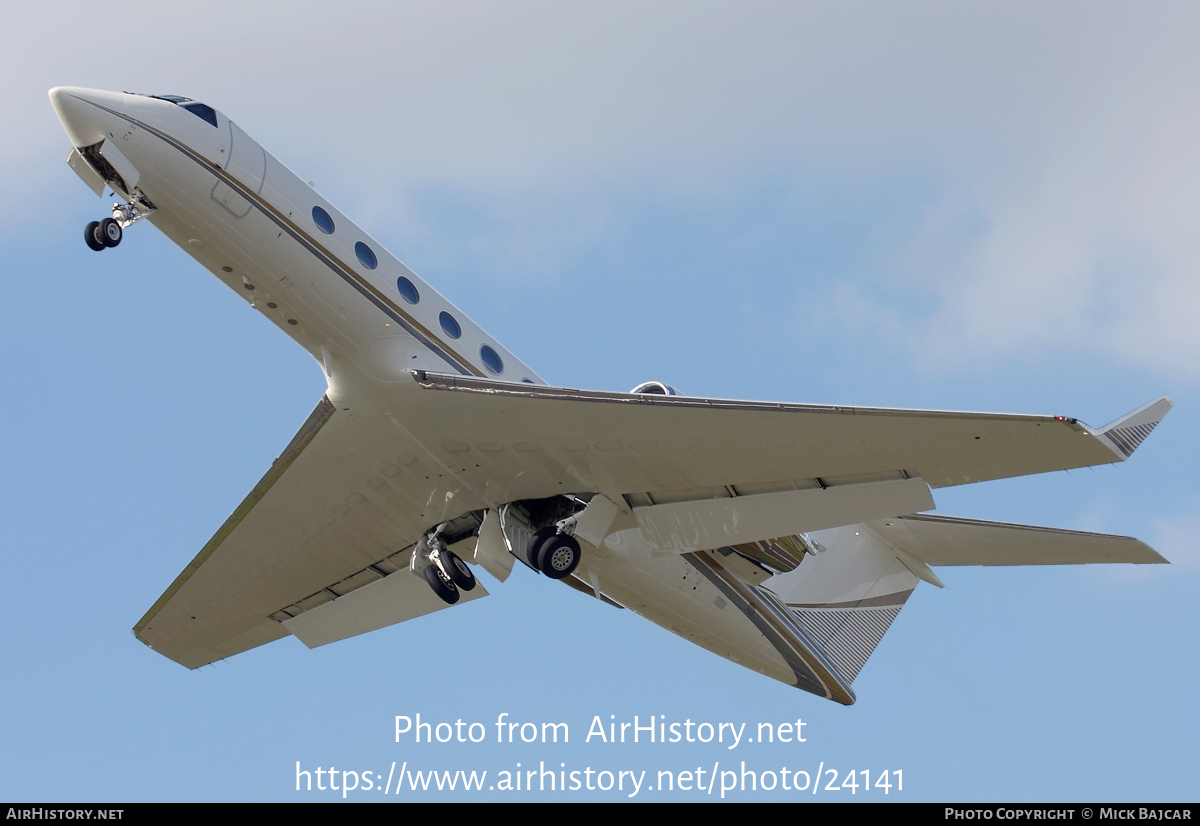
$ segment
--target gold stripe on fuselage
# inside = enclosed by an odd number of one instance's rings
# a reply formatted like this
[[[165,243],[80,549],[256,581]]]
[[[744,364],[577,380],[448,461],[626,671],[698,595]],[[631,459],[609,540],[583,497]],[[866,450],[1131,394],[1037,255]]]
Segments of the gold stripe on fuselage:
[[[218,165],[207,160],[179,140],[131,116],[88,101],[104,111],[135,125],[167,143],[231,187],[248,202],[304,246],[336,274],[402,326],[417,339],[459,371],[468,375],[485,377],[484,373],[414,317],[410,315],[372,284],[358,275],[355,271],[257,193],[247,188]]]

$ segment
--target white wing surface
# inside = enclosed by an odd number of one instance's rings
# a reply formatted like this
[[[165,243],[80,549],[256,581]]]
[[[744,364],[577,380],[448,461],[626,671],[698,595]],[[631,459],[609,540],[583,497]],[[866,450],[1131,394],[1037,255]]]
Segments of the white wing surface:
[[[195,668],[293,633],[312,646],[448,607],[421,580],[405,571],[413,543],[429,528],[482,505],[443,485],[444,469],[433,464],[382,417],[354,418],[324,398],[266,475],[134,628],[137,638],[174,661]],[[359,603],[358,615],[349,619],[340,616],[351,603]],[[481,583],[458,604],[487,594]],[[380,592],[387,593],[387,609],[374,605]],[[314,611],[330,604],[337,598],[337,610]],[[300,616],[307,618],[294,627],[283,624]]]
[[[868,523],[867,528],[885,542],[932,566],[977,566],[1052,565],[1125,563],[1144,564],[1164,564],[1168,561],[1143,542],[1130,537],[926,514],[916,514]]]
[[[740,542],[897,515],[929,507],[928,488],[1122,461],[1171,406],[1165,397],[1099,431],[1066,417],[820,406],[578,391],[420,372],[371,399],[354,403],[322,401],[278,461],[134,629],[139,639],[176,661],[193,668],[293,633],[312,646],[445,608],[421,580],[404,572],[412,544],[435,525],[510,503],[572,493],[601,493],[624,510],[611,529],[652,526],[659,549],[689,550],[697,539],[672,540],[662,526],[683,525],[712,537],[723,531]],[[466,597],[484,595],[482,585]]]
[[[1173,405],[1165,396],[1098,431],[1068,417],[753,402],[673,396],[620,394],[518,384],[416,371],[418,384],[429,391],[413,412],[438,429],[469,435],[473,442],[506,446],[527,457],[520,470],[527,474],[540,467],[553,468],[554,480],[617,496],[649,492],[651,504],[780,490],[918,477],[934,488],[1124,461],[1133,449],[1113,436],[1134,416],[1143,439]]]

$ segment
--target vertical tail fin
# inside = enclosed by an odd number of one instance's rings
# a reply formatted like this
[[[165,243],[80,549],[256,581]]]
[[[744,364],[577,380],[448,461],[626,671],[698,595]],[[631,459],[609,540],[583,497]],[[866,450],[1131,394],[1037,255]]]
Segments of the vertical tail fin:
[[[795,570],[774,576],[762,586],[785,604],[808,637],[835,666],[848,685],[856,678],[916,586],[919,578],[897,557],[896,552],[859,525],[813,533],[819,553],[807,555]]]

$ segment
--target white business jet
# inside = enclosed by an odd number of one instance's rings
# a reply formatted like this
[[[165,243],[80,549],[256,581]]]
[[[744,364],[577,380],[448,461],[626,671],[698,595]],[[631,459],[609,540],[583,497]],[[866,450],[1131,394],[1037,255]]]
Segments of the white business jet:
[[[48,93],[72,144],[68,164],[100,196],[107,187],[120,199],[109,216],[87,225],[84,241],[95,251],[114,249],[130,227],[145,218],[312,355],[328,379],[328,391],[273,466],[134,628],[138,640],[193,669],[291,634],[312,648],[485,596],[468,562],[505,581],[517,562],[616,607],[624,607],[729,660],[842,704],[855,702],[851,684],[919,581],[942,586],[932,566],[1166,562],[1154,550],[1132,538],[930,515],[935,488],[1124,461],[1173,406],[1165,396],[1098,430],[1069,417],[847,407],[689,398],[664,383],[647,382],[624,394],[552,387],[218,111],[184,96],[127,94],[63,87]]]

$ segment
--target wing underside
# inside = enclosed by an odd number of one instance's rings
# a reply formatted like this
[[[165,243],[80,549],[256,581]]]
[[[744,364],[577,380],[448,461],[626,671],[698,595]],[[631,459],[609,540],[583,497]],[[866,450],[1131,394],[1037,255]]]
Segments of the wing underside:
[[[381,419],[354,420],[324,398],[266,475],[134,628],[137,638],[176,662],[194,668],[294,633],[310,646],[448,607],[406,569],[412,545],[426,529],[479,507],[479,503],[461,495],[458,502],[431,501],[427,479],[445,472],[426,458],[418,460],[415,446]],[[337,601],[338,610],[324,612],[323,622],[284,623]],[[390,622],[379,620],[380,603],[390,606]],[[352,603],[361,609],[349,620],[341,616]],[[462,602],[487,594],[479,585]],[[390,455],[379,450],[382,444],[393,448]]]
[[[293,633],[311,646],[442,608],[403,570],[413,543],[432,527],[509,503],[573,493],[602,493],[625,512],[614,524],[656,530],[658,547],[695,551],[713,536],[713,547],[890,516],[929,507],[928,488],[1122,461],[1171,406],[1164,397],[1098,431],[1066,417],[836,407],[606,393],[418,373],[366,404],[322,401],[271,469],[133,630],[139,639],[177,662],[193,668]],[[686,522],[695,536],[678,542],[670,534]],[[323,606],[321,623],[299,617]],[[733,539],[716,543],[720,530]]]
[[[1172,406],[1165,396],[1098,431],[1069,417],[808,405],[572,390],[417,371],[414,376],[426,393],[416,400],[413,413],[433,428],[465,434],[479,449],[508,447],[533,466],[550,465],[565,478],[583,481],[608,495],[629,496],[632,506],[868,481],[921,477],[933,488],[1123,461]],[[1122,433],[1138,435],[1137,443],[1116,438]]]
[[[1131,563],[1136,564],[1164,564],[1166,560],[1146,544],[1131,537],[927,514],[912,514],[893,519],[873,521],[866,527],[886,543],[931,566],[991,566]]]

